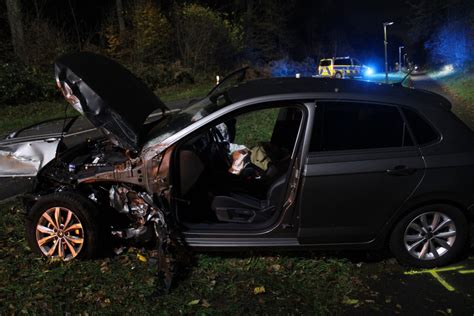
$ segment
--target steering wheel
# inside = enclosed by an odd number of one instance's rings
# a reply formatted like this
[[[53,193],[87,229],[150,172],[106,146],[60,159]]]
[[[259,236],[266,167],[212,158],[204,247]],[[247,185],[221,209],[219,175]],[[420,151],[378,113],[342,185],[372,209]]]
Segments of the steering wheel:
[[[211,136],[212,134],[213,141],[217,149],[219,155],[225,163],[226,167],[230,167],[232,164],[231,158],[229,156],[228,143],[224,139],[222,135],[219,130],[215,127],[212,127],[210,130]]]

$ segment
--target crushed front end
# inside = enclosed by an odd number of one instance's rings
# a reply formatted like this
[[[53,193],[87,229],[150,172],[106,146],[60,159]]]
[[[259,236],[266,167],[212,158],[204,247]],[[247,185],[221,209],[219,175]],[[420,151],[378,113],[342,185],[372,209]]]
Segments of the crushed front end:
[[[164,291],[169,290],[174,272],[174,247],[182,244],[178,240],[176,226],[169,209],[169,161],[172,148],[160,145],[142,154],[143,133],[141,129],[149,115],[156,110],[162,110],[162,115],[166,108],[139,80],[121,66],[101,56],[88,53],[79,53],[60,58],[56,64],[56,80],[67,101],[77,109],[103,133],[104,137],[90,139],[70,148],[62,148],[52,161],[40,169],[36,177],[35,189],[24,198],[28,216],[27,233],[31,248],[44,256],[68,260],[82,256],[102,255],[105,249],[97,244],[120,248],[133,245],[152,247],[158,254],[158,270]],[[141,106],[142,111],[137,110],[136,104]]]

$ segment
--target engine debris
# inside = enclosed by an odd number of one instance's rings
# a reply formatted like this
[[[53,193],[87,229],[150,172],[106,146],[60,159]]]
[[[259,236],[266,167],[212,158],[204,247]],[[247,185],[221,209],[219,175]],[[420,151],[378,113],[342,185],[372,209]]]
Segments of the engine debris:
[[[173,278],[176,271],[175,262],[176,264],[175,248],[181,244],[174,242],[169,228],[167,224],[167,215],[161,210],[165,208],[158,207],[151,196],[145,192],[137,192],[130,188],[124,185],[113,185],[109,191],[110,205],[119,212],[126,215],[130,220],[130,227],[125,229],[112,231],[112,235],[126,240],[131,238],[135,241],[147,242],[152,241],[157,252],[156,260],[158,267],[158,278],[161,285],[158,289],[160,293],[168,293],[172,285]],[[123,249],[118,250],[121,253]]]

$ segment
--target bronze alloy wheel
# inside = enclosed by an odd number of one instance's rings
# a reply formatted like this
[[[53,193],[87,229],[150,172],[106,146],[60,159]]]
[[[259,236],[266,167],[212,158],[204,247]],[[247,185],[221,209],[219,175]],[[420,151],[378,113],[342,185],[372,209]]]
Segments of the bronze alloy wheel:
[[[81,252],[84,242],[84,230],[81,222],[75,214],[70,210],[64,207],[53,207],[46,210],[40,217],[36,226],[36,241],[39,248],[44,255],[48,257],[57,258],[67,261],[73,259]]]

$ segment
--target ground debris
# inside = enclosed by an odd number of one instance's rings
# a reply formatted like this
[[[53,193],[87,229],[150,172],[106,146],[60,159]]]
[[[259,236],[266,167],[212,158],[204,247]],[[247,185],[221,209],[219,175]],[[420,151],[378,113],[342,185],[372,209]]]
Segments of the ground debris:
[[[347,297],[343,299],[342,303],[346,305],[355,305],[359,304],[359,300],[357,299],[352,299]]]
[[[253,293],[256,295],[262,294],[266,292],[266,290],[264,286],[257,286],[259,287],[255,287]]]
[[[197,299],[193,300],[187,303],[189,304],[186,305],[192,306],[197,305],[199,304],[201,300],[200,299]]]
[[[137,253],[137,256],[136,254],[138,260],[142,262],[147,262],[147,258],[143,255],[139,253]]]
[[[184,273],[185,267],[190,266],[192,259],[192,255],[190,251],[183,242],[183,238],[177,231],[172,229],[163,221],[157,221],[154,226],[156,238],[156,246],[153,257],[149,260],[157,263],[157,274],[158,294],[168,294],[172,287],[175,278],[179,277],[180,273]]]

